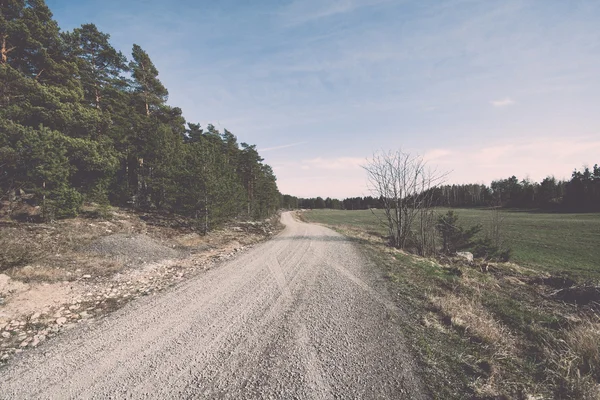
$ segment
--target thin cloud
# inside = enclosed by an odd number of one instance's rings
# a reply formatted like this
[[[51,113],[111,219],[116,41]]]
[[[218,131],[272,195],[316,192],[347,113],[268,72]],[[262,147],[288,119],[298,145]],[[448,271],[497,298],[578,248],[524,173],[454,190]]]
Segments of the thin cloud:
[[[277,150],[292,147],[304,144],[307,142],[298,142],[296,143],[295,143],[284,145],[269,147],[261,149],[258,150],[262,153]]]
[[[289,5],[283,13],[283,16],[286,21],[286,25],[290,27],[307,23],[333,16],[353,12],[360,8],[378,5],[389,2],[391,0],[354,0],[316,1],[296,0]]]
[[[443,149],[433,149],[435,150],[428,151],[422,158],[426,161],[438,160],[452,154],[452,151]]]
[[[319,157],[314,159],[304,160],[303,163],[303,167],[309,167],[306,169],[329,170],[353,170],[360,169],[360,167],[364,162],[364,158],[347,157],[331,158],[323,158]]]
[[[496,100],[491,101],[491,104],[495,107],[504,107],[514,105],[515,103],[511,98],[507,97],[507,98]]]

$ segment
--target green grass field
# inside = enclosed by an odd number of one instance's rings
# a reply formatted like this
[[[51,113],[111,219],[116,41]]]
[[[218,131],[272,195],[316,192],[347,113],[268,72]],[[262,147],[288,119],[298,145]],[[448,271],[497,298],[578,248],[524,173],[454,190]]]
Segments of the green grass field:
[[[524,266],[536,267],[554,274],[564,274],[583,280],[600,278],[600,214],[569,214],[516,211],[507,210],[501,212],[504,218],[502,233],[504,243],[512,249],[512,261]],[[368,210],[350,211],[328,210],[313,210],[304,214],[308,220],[329,225],[352,225],[362,229],[386,235],[386,229],[378,221],[378,217]],[[484,227],[483,233],[490,224],[491,212],[487,210],[475,209],[455,209],[459,216],[459,223],[465,226],[481,223]],[[438,213],[445,213],[447,209],[437,209]],[[383,216],[381,211],[375,210],[378,215]]]

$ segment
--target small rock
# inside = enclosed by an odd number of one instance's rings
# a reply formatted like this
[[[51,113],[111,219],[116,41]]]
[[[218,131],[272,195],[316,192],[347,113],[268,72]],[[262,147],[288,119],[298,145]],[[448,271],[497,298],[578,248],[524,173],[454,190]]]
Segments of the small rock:
[[[23,341],[20,345],[20,347],[24,347],[28,346],[28,345],[30,341],[31,340],[27,339]]]
[[[469,262],[473,262],[473,254],[470,252],[458,252],[455,254],[459,257],[463,258]]]
[[[8,354],[4,354],[0,359],[0,360],[4,361],[8,360],[10,356]]]
[[[11,337],[11,334],[10,333],[5,331],[6,332],[2,332],[2,334],[1,334],[3,338],[7,339]]]
[[[85,279],[90,279],[91,277],[91,275],[87,274],[85,275],[83,275],[82,278]]]
[[[62,317],[56,319],[56,323],[59,325],[62,325],[66,323],[67,319],[68,318]]]
[[[35,313],[29,318],[33,321],[39,319],[41,315],[41,313],[37,312]]]

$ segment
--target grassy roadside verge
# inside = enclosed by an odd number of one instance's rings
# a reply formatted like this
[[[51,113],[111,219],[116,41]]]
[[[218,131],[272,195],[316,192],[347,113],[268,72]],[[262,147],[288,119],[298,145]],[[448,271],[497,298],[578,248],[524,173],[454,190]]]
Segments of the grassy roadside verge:
[[[341,215],[334,224],[329,216],[321,217],[318,212],[305,212],[302,217],[310,221],[325,223],[345,235],[359,239],[363,250],[383,272],[389,283],[389,291],[408,314],[401,327],[419,357],[425,372],[425,382],[430,388],[434,398],[521,399],[595,399],[600,398],[600,322],[597,316],[597,307],[593,302],[576,304],[560,296],[566,286],[575,283],[560,276],[549,275],[547,271],[513,264],[477,263],[468,264],[458,259],[450,258],[433,260],[416,257],[387,247],[384,240],[376,230],[348,219],[357,217],[350,213],[345,220]]]

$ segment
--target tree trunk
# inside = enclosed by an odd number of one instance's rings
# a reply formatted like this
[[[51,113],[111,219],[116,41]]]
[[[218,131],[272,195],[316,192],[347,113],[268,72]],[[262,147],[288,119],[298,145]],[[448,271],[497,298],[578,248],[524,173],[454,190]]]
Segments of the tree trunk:
[[[208,211],[208,198],[206,194],[205,195],[205,208],[204,212],[205,216],[204,227],[204,233],[208,233],[209,226]]]
[[[95,83],[95,100],[96,104],[95,105],[96,109],[100,110],[100,105],[101,97],[97,86]]]
[[[8,35],[3,35],[2,37],[2,41],[0,50],[1,58],[1,63],[5,65],[8,61],[8,53],[15,49],[15,47],[7,48],[7,41]]]

